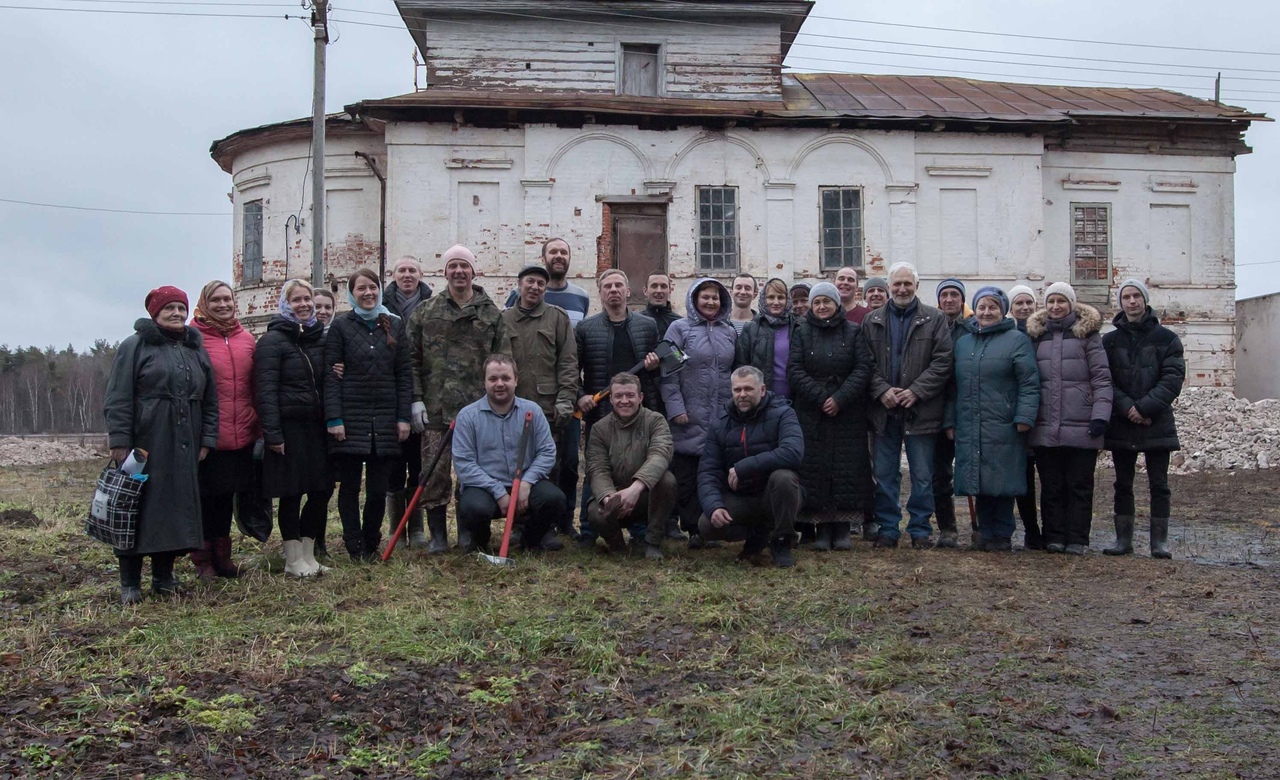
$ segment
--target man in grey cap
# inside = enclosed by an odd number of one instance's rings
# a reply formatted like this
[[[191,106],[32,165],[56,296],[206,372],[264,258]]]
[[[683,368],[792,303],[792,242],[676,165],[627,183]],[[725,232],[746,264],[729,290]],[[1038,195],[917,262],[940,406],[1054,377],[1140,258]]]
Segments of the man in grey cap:
[[[537,404],[549,422],[557,451],[556,464],[548,478],[565,492],[560,482],[566,442],[565,429],[572,417],[577,394],[577,347],[569,316],[562,308],[547,304],[544,299],[551,273],[541,264],[529,264],[518,273],[515,304],[501,312],[505,341],[501,351],[512,356],[517,368],[516,395]],[[562,545],[551,528],[540,542],[544,549],[560,549]],[[556,524],[572,526],[572,512],[566,512],[567,518],[556,518]],[[576,469],[572,476],[576,484]]]
[[[889,288],[887,279],[883,277],[873,277],[867,279],[863,285],[863,298],[867,307],[872,310],[882,307],[889,301]]]
[[[946,436],[937,436],[935,442],[932,488],[939,533],[937,547],[952,550],[958,546],[958,533],[954,501],[954,480],[955,442]],[[948,277],[938,284],[935,291],[938,308],[946,316],[953,346],[960,336],[966,332],[966,288],[961,280]],[[980,537],[975,534],[974,539],[975,548],[979,548]]]

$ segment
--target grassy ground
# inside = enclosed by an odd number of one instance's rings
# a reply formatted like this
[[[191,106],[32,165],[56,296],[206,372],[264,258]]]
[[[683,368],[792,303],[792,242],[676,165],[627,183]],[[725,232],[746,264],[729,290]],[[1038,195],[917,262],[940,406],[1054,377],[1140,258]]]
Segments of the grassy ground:
[[[238,581],[197,588],[185,598],[120,608],[113,557],[79,531],[96,464],[4,470],[0,477],[0,776],[169,777],[843,777],[1274,777],[1280,755],[1276,572],[1268,567],[1065,556],[869,549],[821,556],[801,549],[795,570],[743,567],[732,561],[737,549],[670,553],[659,566],[637,558],[596,556],[574,549],[499,570],[470,557],[401,555],[390,565],[358,566],[341,561],[320,581],[285,580],[276,538],[265,547],[238,540],[237,554],[253,571]],[[1175,525],[1174,553],[1206,559],[1266,559],[1280,473],[1175,479],[1175,500],[1193,510]]]

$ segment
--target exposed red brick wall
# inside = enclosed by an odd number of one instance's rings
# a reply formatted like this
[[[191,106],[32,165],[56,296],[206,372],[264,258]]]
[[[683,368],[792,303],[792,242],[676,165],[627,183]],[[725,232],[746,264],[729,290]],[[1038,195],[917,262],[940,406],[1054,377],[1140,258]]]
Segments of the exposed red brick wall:
[[[613,240],[611,225],[611,209],[609,203],[601,203],[602,223],[601,233],[597,238],[597,260],[596,273],[597,277],[605,270],[615,267]]]

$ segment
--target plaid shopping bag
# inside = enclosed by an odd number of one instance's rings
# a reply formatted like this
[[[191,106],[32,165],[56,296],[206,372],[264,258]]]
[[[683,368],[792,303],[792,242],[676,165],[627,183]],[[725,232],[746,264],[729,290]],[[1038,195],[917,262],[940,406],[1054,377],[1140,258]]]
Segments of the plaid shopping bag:
[[[142,490],[145,485],[145,476],[141,479],[121,471],[115,463],[111,461],[103,470],[98,478],[96,491],[90,506],[90,510],[85,522],[85,531],[90,537],[110,545],[117,550],[128,550],[134,548],[140,507]]]

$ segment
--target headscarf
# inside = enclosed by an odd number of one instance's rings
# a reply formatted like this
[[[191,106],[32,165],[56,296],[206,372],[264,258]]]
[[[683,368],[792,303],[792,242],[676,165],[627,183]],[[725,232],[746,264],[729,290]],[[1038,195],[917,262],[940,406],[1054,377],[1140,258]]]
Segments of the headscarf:
[[[759,316],[775,328],[789,323],[792,307],[790,292],[783,280],[776,278],[769,278],[761,288],[758,296]],[[783,312],[778,316],[772,315],[768,310],[766,303],[767,292],[771,284],[776,283],[782,286],[785,300]]]
[[[377,299],[375,307],[370,310],[362,309],[349,286],[347,290],[347,300],[352,310],[371,328],[377,324],[378,316],[396,317],[383,303],[383,289],[375,284],[377,291]]]
[[[209,296],[221,287],[226,287],[232,292],[234,301],[234,290],[229,283],[219,280],[213,280],[206,284],[202,289],[192,316],[193,321],[215,330],[224,337],[229,336],[241,327],[240,323],[234,314],[234,305],[231,317],[224,319],[217,319],[209,313],[210,307]]]
[[[288,301],[288,296],[296,287],[303,286],[310,290],[310,285],[301,279],[293,279],[283,285],[278,301],[278,310],[280,315],[289,322],[311,328],[317,321],[313,305],[312,315],[307,321],[302,321],[294,312]]]
[[[171,286],[161,286],[149,292],[144,301],[144,306],[153,321],[168,303],[181,302],[185,307],[189,306],[187,295],[181,289]]]

